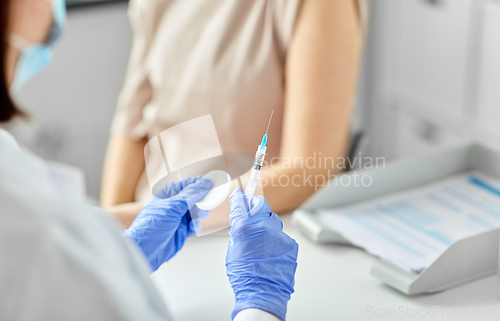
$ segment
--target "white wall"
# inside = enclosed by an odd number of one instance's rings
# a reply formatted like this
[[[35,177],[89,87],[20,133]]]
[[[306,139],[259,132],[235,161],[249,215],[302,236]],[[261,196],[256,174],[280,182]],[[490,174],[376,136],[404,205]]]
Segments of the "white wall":
[[[500,24],[500,0],[376,0],[372,1],[373,11],[370,39],[368,48],[369,60],[368,69],[370,77],[365,92],[368,115],[366,122],[371,140],[370,153],[374,156],[384,156],[389,160],[419,156],[459,145],[475,143],[500,151],[500,75],[500,48],[499,44]]]
[[[45,158],[64,162],[84,169],[87,183],[87,191],[90,196],[98,197],[102,164],[109,134],[109,128],[117,97],[123,81],[126,64],[130,49],[131,35],[126,13],[127,3],[116,3],[106,5],[99,5],[70,9],[68,13],[67,30],[55,53],[55,59],[52,65],[29,83],[19,92],[19,102],[33,117],[32,123],[14,127],[11,131],[21,143]]]

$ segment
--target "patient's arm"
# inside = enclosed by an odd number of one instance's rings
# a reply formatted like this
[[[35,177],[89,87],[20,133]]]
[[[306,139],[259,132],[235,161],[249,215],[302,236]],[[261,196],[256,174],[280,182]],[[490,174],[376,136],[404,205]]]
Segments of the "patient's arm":
[[[127,227],[130,225],[141,209],[145,204],[134,201],[136,187],[145,167],[144,156],[144,147],[146,143],[146,139],[140,140],[135,140],[123,135],[112,135],[109,143],[103,171],[101,190],[101,204],[109,212],[113,214]]]
[[[330,174],[325,167],[307,168],[305,162],[308,157],[317,157],[321,152],[321,158],[330,157],[335,160],[346,155],[350,125],[351,109],[353,103],[360,61],[361,43],[361,28],[357,10],[357,1],[306,0],[303,5],[293,38],[288,51],[286,66],[286,96],[280,160],[263,169],[261,173],[264,195],[275,213],[284,213],[297,207],[316,190],[314,179],[316,174],[326,180],[328,175],[336,174],[343,169],[332,168],[329,160]],[[227,201],[211,212],[209,218],[201,223],[205,231],[228,226],[229,205]],[[304,167],[293,168],[286,159],[303,159]],[[242,188],[245,188],[248,177],[248,173],[241,177]],[[312,177],[312,184],[304,183],[304,177]],[[284,177],[281,182],[289,184],[282,186],[278,177]],[[260,185],[255,194],[261,194]],[[297,186],[293,186],[293,178]],[[237,187],[236,181],[233,187]]]
[[[361,30],[356,1],[306,0],[303,5],[287,55],[286,70],[286,92],[280,160],[272,168],[268,167],[262,171],[261,176],[268,183],[263,192],[274,211],[280,213],[296,208],[315,191],[315,187],[303,182],[304,175],[317,175],[328,176],[328,169],[320,168],[308,169],[306,165],[302,168],[287,168],[289,164],[285,164],[284,159],[301,158],[305,162],[308,157],[313,157],[316,152],[316,160],[321,151],[321,157],[341,157],[346,155],[350,125],[351,109],[354,98],[361,52]],[[276,182],[277,177],[286,176],[290,179],[295,176],[295,185],[280,186]],[[275,186],[270,185],[274,174]],[[329,174],[339,173],[338,168]]]

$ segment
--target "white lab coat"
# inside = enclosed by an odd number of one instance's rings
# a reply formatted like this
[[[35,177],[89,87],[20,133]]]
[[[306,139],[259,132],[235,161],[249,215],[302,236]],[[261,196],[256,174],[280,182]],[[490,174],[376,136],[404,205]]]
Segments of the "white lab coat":
[[[0,128],[0,320],[163,320],[172,320],[161,297],[150,279],[150,271],[140,250],[130,241],[122,237],[116,222],[89,206],[86,201],[81,173],[69,167],[47,163],[35,156],[21,150],[11,135]],[[248,309],[239,313],[235,320],[280,320],[275,316],[257,309]]]

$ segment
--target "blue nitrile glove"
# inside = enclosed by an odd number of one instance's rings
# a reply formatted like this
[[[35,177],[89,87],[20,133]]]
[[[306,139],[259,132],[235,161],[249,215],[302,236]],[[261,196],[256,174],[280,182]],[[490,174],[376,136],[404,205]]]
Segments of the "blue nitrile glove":
[[[294,277],[297,265],[298,245],[295,241],[282,231],[283,225],[281,219],[273,212],[263,196],[254,196],[251,200],[252,210],[248,212],[246,196],[240,189],[236,189],[230,196],[231,211],[230,216],[230,237],[226,259],[227,274],[236,298],[235,308],[232,314],[233,319],[239,311],[248,308],[257,308],[271,313],[285,320],[287,303],[294,290]]]
[[[124,233],[124,235],[134,240],[141,249],[149,261],[153,271],[157,270],[159,266],[174,256],[183,246],[187,238],[196,234],[200,230],[201,225],[198,219],[205,219],[208,215],[208,211],[199,210],[194,204],[203,199],[212,186],[210,180],[197,176],[170,183],[163,188],[158,197],[152,196],[149,202],[141,211],[130,227]]]

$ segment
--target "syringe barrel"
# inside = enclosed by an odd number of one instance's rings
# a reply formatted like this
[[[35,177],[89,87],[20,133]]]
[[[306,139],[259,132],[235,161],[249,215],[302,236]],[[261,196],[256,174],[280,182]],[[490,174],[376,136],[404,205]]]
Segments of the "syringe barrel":
[[[252,197],[253,197],[255,192],[259,177],[260,177],[260,173],[263,163],[265,159],[266,151],[266,147],[259,146],[256,153],[253,164],[249,179],[245,190],[245,194],[250,201],[251,196]]]
[[[258,150],[255,156],[253,164],[253,168],[260,170],[263,164],[265,157],[265,151],[263,152],[261,152]]]
[[[249,200],[254,196],[260,174],[260,170],[255,170],[257,169],[252,168],[250,175],[250,177],[245,190],[245,194],[248,200]]]

